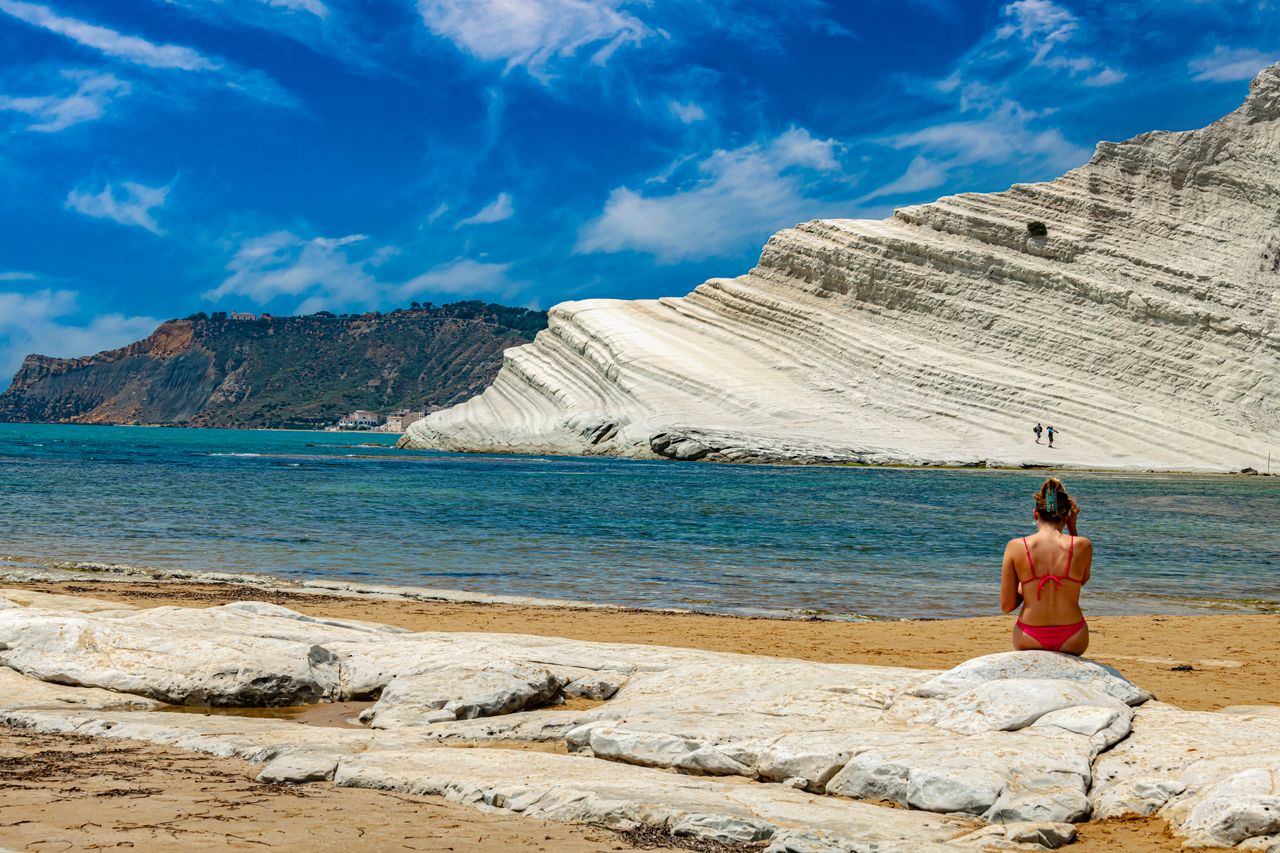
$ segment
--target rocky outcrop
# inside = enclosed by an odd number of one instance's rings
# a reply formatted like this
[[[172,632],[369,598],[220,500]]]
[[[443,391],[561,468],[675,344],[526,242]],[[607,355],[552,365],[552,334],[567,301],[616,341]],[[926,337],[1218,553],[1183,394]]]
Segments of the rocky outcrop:
[[[1005,653],[978,658],[946,672],[812,662],[682,649],[503,634],[411,633],[371,623],[313,618],[276,605],[248,602],[209,608],[120,609],[83,598],[10,594],[0,615],[0,722],[51,731],[137,739],[262,762],[264,781],[313,781],[431,794],[552,819],[598,822],[621,828],[649,825],[708,840],[761,842],[776,851],[869,850],[1044,849],[1070,840],[1072,823],[1100,815],[1159,814],[1193,843],[1267,850],[1279,840],[1280,708],[1247,708],[1218,713],[1188,712],[1159,703],[1108,666],[1048,652]],[[371,728],[314,728],[280,720],[117,709],[154,707],[154,702],[258,706],[377,697],[365,714]],[[585,710],[565,710],[561,703],[574,684],[606,701]],[[569,755],[508,748],[553,743]]]
[[[1278,65],[1258,76],[1243,107],[1201,131],[1149,133],[1123,143],[1101,143],[1089,163],[1053,181],[991,194],[963,194],[902,210],[886,221],[814,220],[771,237],[754,269],[735,279],[712,279],[680,299],[569,301],[551,310],[549,327],[530,345],[509,351],[495,383],[483,395],[414,424],[404,442],[409,446],[472,451],[590,454],[728,461],[987,463],[1233,470],[1255,465],[1280,441],[1280,77]],[[1031,442],[1035,422],[1053,423],[1061,440],[1052,452]]]
[[[462,401],[483,389],[497,373],[503,349],[527,342],[546,322],[542,312],[467,302],[381,314],[337,317],[330,314],[245,320],[218,314],[165,322],[148,338],[119,349],[71,360],[29,355],[0,399],[0,421],[166,424],[245,427],[313,426],[332,422],[353,409],[436,408]]]

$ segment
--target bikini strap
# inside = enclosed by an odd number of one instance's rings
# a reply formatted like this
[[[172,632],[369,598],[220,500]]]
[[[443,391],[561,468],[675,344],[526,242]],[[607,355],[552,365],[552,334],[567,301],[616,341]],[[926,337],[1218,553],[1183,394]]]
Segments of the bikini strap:
[[[1035,580],[1035,571],[1026,537],[1022,537],[1022,539],[1028,560],[1029,569],[1031,573],[1032,580]]]
[[[1073,560],[1074,536],[1070,536],[1069,548],[1068,563],[1064,575],[1069,580],[1074,580],[1070,575]]]

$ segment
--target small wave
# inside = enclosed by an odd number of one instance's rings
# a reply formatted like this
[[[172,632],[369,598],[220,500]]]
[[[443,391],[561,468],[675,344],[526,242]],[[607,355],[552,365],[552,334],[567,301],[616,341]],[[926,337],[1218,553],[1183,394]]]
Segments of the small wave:
[[[216,452],[208,454],[209,456],[216,457],[234,457],[239,458],[260,457],[264,454],[251,452]]]

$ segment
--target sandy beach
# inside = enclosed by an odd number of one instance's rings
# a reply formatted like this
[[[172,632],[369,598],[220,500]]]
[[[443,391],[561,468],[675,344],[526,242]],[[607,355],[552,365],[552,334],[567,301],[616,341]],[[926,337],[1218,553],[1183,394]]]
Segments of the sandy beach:
[[[721,849],[704,841],[621,834],[601,828],[551,823],[473,809],[434,797],[415,797],[316,784],[296,786],[259,784],[254,765],[149,744],[46,735],[6,729],[0,732],[0,847],[37,851],[73,849],[238,849],[257,848],[325,850],[374,849],[483,851]],[[219,583],[78,581],[22,583],[26,590],[77,595],[142,605],[210,606],[251,598],[275,602],[312,615],[382,622],[414,630],[506,632],[729,651],[823,661],[941,669],[1006,647],[1010,621],[999,617],[941,621],[869,622],[792,621],[626,610],[389,600],[323,595]],[[1280,704],[1280,617],[1268,614],[1191,617],[1103,617],[1092,620],[1092,657],[1114,666],[1162,700],[1188,709],[1213,710],[1233,705]],[[1180,849],[1160,819],[1147,818],[1084,823],[1074,850],[1160,851]],[[307,713],[299,722],[314,725],[345,725],[340,713]]]

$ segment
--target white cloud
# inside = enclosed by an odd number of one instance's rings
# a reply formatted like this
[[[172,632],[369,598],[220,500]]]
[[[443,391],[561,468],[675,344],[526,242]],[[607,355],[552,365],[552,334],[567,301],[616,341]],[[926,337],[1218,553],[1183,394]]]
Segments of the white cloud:
[[[110,313],[95,316],[87,323],[77,323],[69,319],[77,312],[78,295],[75,291],[46,289],[30,293],[14,292],[0,292],[0,388],[5,388],[27,354],[35,353],[60,357],[77,357],[119,347],[149,335],[160,322],[157,318]]]
[[[817,139],[803,129],[794,128],[765,143],[717,151],[698,164],[696,179],[683,189],[664,195],[645,195],[623,186],[612,191],[601,214],[581,229],[575,252],[611,252],[632,250],[653,254],[661,264],[724,255],[758,242],[776,229],[820,214],[819,208],[832,206],[807,196],[813,178],[838,170],[835,141]]]
[[[257,70],[239,68],[222,60],[210,58],[191,48],[179,45],[161,44],[78,19],[60,15],[49,7],[20,0],[0,0],[0,11],[34,26],[63,36],[83,46],[124,62],[152,69],[188,72],[212,75],[229,89],[257,99],[289,107],[297,106],[297,100],[266,74]]]
[[[110,74],[91,74],[80,72],[67,72],[62,75],[75,83],[75,90],[61,94],[22,97],[0,96],[0,110],[19,112],[31,117],[33,121],[26,130],[40,132],[57,132],[76,124],[101,118],[110,102],[130,94],[131,85]]]
[[[80,44],[110,56],[136,64],[154,68],[205,71],[217,70],[220,66],[193,49],[178,45],[156,44],[139,37],[123,34],[114,30],[57,14],[48,7],[19,0],[0,0],[0,11],[40,28],[62,35]]]
[[[518,288],[507,278],[512,264],[483,262],[465,258],[460,258],[436,267],[411,279],[395,289],[396,301],[400,302],[425,293],[437,293],[459,295],[493,294],[507,296],[514,294]]]
[[[1030,124],[1042,115],[1025,109],[1016,103],[1005,101],[992,112],[979,118],[932,125],[923,129],[893,136],[887,140],[894,148],[916,150],[919,154],[931,155],[935,161],[949,168],[977,163],[999,164],[1022,160],[1059,171],[1078,166],[1088,159],[1090,151],[1068,141],[1056,127],[1036,131]]]
[[[1102,64],[1094,57],[1071,51],[1067,46],[1078,36],[1080,27],[1078,18],[1065,8],[1049,0],[1015,0],[1002,9],[1003,23],[995,32],[996,41],[1017,37],[1032,51],[1031,64],[1066,71],[1071,75],[1092,72],[1084,83],[1095,87],[1111,85],[1125,79],[1125,74]]]
[[[318,18],[326,18],[330,14],[327,6],[319,0],[261,0],[269,6],[293,12],[299,11],[311,14]]]
[[[1103,67],[1102,69],[1086,78],[1083,82],[1086,86],[1095,87],[1099,87],[1112,85],[1121,82],[1126,79],[1128,75],[1124,72],[1116,70],[1110,67]]]
[[[1199,58],[1189,63],[1189,70],[1196,73],[1194,79],[1198,81],[1226,82],[1250,80],[1264,68],[1275,62],[1280,61],[1280,53],[1274,52],[1270,53],[1248,48],[1230,49],[1219,45],[1211,55]]]
[[[573,57],[585,48],[594,47],[591,61],[602,66],[619,47],[640,42],[654,33],[641,20],[621,10],[626,0],[419,0],[418,6],[423,22],[433,34],[450,40],[461,50],[481,60],[504,62],[508,70],[522,66],[534,77],[544,81],[550,76],[549,67],[555,60]]]
[[[436,206],[428,216],[426,222],[427,226],[433,224],[448,212],[450,208],[448,204],[444,202],[442,202]]]
[[[948,167],[922,156],[916,156],[911,162],[904,174],[895,180],[876,189],[859,199],[863,202],[882,197],[917,192],[939,186],[944,183],[948,175]]]
[[[489,224],[499,222],[511,218],[514,214],[513,200],[509,193],[501,192],[495,200],[471,216],[459,221],[456,227],[480,224]]]
[[[672,114],[681,122],[685,124],[692,124],[705,119],[706,115],[705,111],[699,104],[692,102],[683,102],[671,101],[669,105]]]
[[[152,216],[153,210],[163,207],[170,189],[168,185],[160,187],[150,187],[139,183],[126,181],[119,185],[120,191],[112,184],[106,184],[97,195],[76,188],[69,193],[65,203],[67,207],[88,216],[112,220],[120,224],[139,227],[158,235],[164,233]]]
[[[7,281],[30,281],[35,280],[39,277],[34,273],[23,271],[7,271],[5,272],[0,272],[0,282]]]
[[[243,241],[227,266],[229,275],[219,286],[206,292],[204,298],[216,301],[240,295],[262,306],[284,296],[299,300],[294,310],[300,313],[347,308],[374,308],[428,293],[511,295],[519,288],[506,277],[511,265],[459,259],[434,267],[406,281],[384,280],[377,275],[377,269],[395,250],[390,247],[372,247],[365,235],[350,235],[339,238],[304,238],[287,231],[280,231]]]
[[[1046,60],[1054,48],[1065,44],[1071,40],[1078,27],[1078,22],[1073,14],[1049,0],[1016,0],[1003,8],[1002,13],[1007,20],[997,31],[997,38],[1004,39],[1016,35],[1035,50],[1033,62],[1040,63]]]

